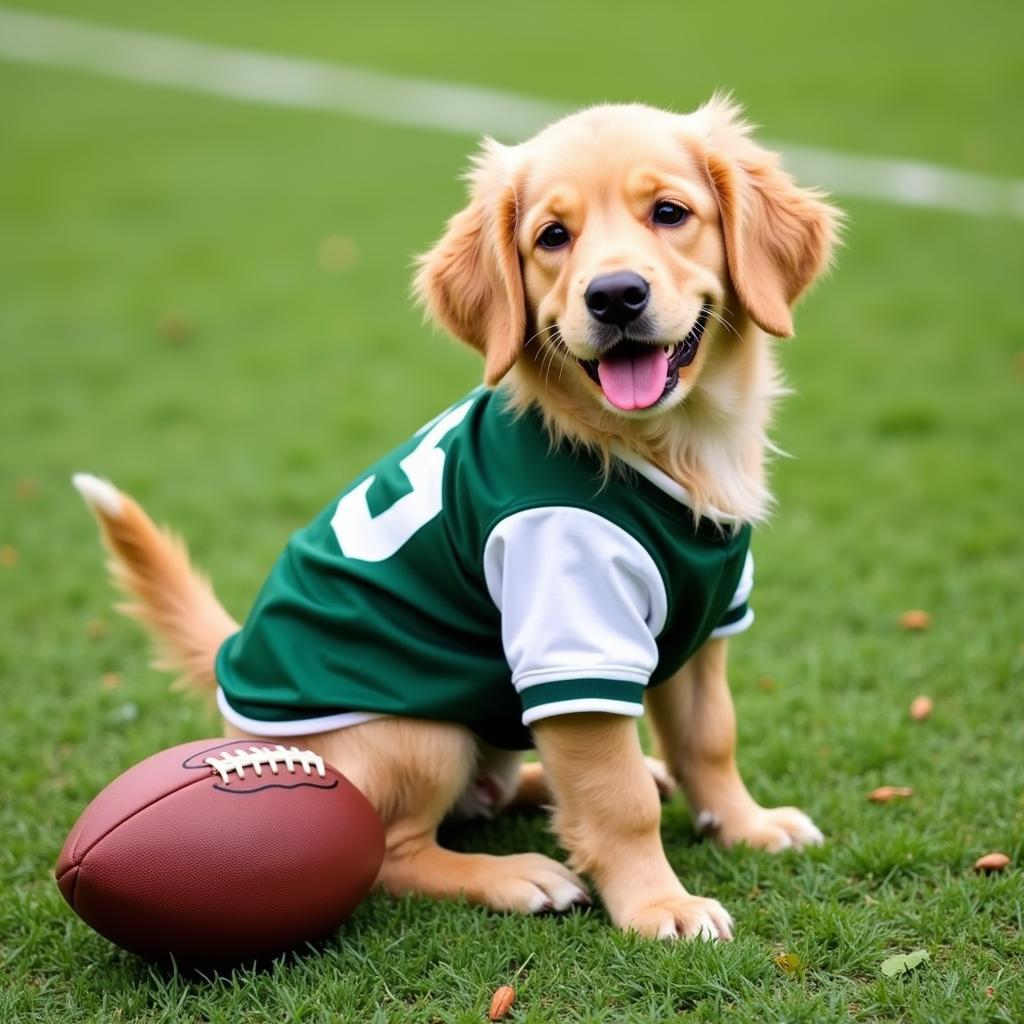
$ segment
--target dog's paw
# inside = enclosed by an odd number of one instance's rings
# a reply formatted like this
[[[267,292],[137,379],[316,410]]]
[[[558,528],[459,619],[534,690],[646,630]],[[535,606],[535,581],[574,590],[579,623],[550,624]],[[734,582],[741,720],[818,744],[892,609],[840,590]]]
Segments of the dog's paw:
[[[588,906],[591,902],[585,883],[573,872],[558,862],[540,854],[527,853],[494,857],[494,871],[485,883],[485,901],[492,909],[534,914],[566,910],[573,906]]]
[[[645,762],[655,782],[660,800],[665,801],[671,798],[676,791],[677,786],[664,762],[655,758],[647,756]]]
[[[726,941],[732,938],[733,921],[730,915],[717,900],[688,895],[672,896],[642,906],[628,913],[620,923],[623,930],[636,932],[647,937],[671,940],[682,938]]]
[[[696,826],[699,832],[708,834],[727,847],[741,843],[773,853],[788,849],[799,850],[808,846],[820,846],[824,841],[823,834],[805,813],[794,807],[763,808],[754,806],[749,812],[724,819],[710,812],[705,811],[698,815]]]

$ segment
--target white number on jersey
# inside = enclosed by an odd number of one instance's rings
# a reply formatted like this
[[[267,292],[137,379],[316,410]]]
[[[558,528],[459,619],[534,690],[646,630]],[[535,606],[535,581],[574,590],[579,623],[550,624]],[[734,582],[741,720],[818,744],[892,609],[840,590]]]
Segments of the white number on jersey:
[[[398,463],[411,485],[412,490],[376,516],[371,514],[366,496],[376,477],[372,475],[340,499],[331,523],[343,555],[359,561],[380,562],[392,557],[413,535],[442,511],[442,478],[446,453],[436,445],[463,421],[473,403],[473,398],[444,414],[427,429],[417,447]]]

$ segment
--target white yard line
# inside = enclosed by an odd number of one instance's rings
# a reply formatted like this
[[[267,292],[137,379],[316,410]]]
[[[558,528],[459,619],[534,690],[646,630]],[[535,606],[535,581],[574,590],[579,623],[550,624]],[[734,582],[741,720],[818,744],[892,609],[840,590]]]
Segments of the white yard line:
[[[0,59],[79,71],[266,104],[335,111],[375,121],[471,135],[490,134],[510,141],[525,137],[568,111],[561,105],[511,93],[433,80],[398,76],[350,66],[213,45],[177,37],[111,27],[0,7]],[[786,165],[800,180],[843,195],[970,214],[1024,218],[1024,181],[972,173],[925,162],[857,155],[806,146],[774,142],[784,154]]]

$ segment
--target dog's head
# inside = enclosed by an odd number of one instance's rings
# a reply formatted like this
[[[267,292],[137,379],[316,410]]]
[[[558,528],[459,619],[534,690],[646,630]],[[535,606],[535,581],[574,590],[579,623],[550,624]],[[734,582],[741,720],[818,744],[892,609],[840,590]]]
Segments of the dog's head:
[[[471,173],[471,201],[450,223],[444,237],[422,260],[415,287],[430,313],[447,329],[485,354],[485,381],[495,385],[522,355],[557,372],[558,384],[626,418],[660,416],[681,403],[699,376],[716,336],[731,328],[740,334],[744,318],[776,337],[792,334],[792,304],[827,266],[836,234],[837,213],[814,192],[799,188],[778,168],[776,156],[753,143],[735,105],[718,97],[692,115],[682,116],[639,105],[595,107],[561,120],[521,145],[508,148],[488,140]]]

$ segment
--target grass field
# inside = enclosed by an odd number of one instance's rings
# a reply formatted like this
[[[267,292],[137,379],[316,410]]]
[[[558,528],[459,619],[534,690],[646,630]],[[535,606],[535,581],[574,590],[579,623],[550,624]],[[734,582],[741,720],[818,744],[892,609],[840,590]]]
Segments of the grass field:
[[[687,887],[722,900],[738,921],[734,943],[661,945],[614,933],[601,911],[528,921],[458,905],[372,897],[324,948],[264,970],[204,979],[156,972],[92,934],[64,905],[49,874],[64,836],[84,805],[112,776],[158,748],[218,731],[202,709],[167,691],[136,628],[113,615],[93,524],[67,483],[78,468],[106,474],[183,532],[230,609],[242,616],[285,538],[360,469],[478,381],[476,358],[423,327],[406,299],[410,256],[430,243],[462,197],[457,178],[473,140],[310,112],[261,107],[0,62],[0,665],[5,713],[0,718],[0,1022],[464,1022],[483,1020],[492,990],[516,978],[514,1021],[1018,1021],[1024,1019],[1024,550],[1024,320],[1019,299],[1024,223],[840,200],[852,218],[838,270],[800,309],[797,340],[779,350],[796,395],[783,405],[775,438],[796,457],[775,463],[779,513],[756,537],[758,626],[733,646],[732,675],[741,728],[741,766],[762,803],[801,803],[830,837],[826,847],[803,856],[721,851],[698,840],[680,803],[665,808],[665,846]],[[923,3],[859,5],[857,16],[801,0],[779,18],[751,0],[716,7],[520,4],[498,24],[488,4],[382,4],[343,16],[335,4],[204,4],[144,5],[92,0],[87,15],[109,23],[514,90],[565,103],[637,98],[689,109],[717,87],[731,87],[773,138],[1019,176],[1023,167],[1021,9],[995,2],[947,10]],[[519,817],[446,834],[457,849],[559,853],[541,818]],[[883,959],[922,948],[931,959],[903,978],[882,976]],[[974,859],[998,848],[1015,863],[999,877],[975,876]],[[912,785],[912,799],[879,807],[864,797],[877,784]],[[933,628],[910,635],[897,622],[910,606],[931,611]],[[906,709],[919,692],[935,698],[933,717],[915,724]],[[333,235],[346,259],[324,269],[322,241]],[[83,16],[82,4],[52,0],[33,9]]]

